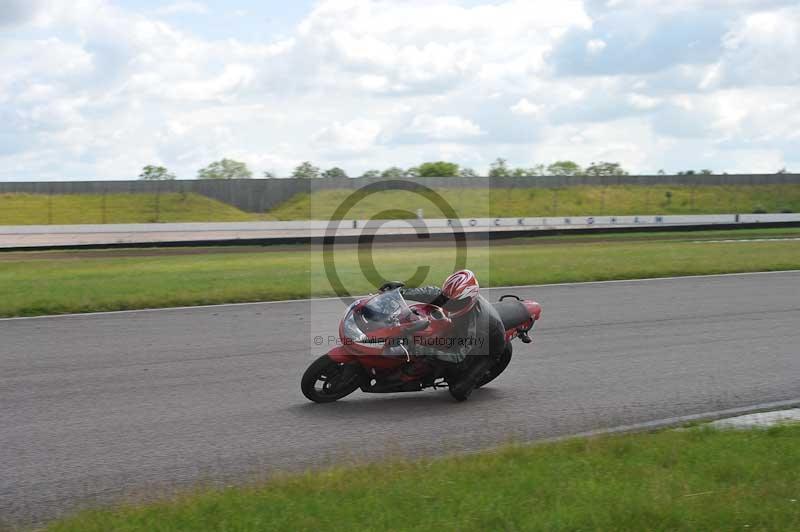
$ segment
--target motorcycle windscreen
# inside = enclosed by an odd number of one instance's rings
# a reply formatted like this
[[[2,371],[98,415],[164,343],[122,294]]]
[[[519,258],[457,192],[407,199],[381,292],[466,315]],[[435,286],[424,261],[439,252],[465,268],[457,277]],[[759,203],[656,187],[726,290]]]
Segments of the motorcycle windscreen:
[[[394,331],[402,325],[420,319],[411,310],[398,290],[391,290],[377,295],[365,301],[357,302],[350,308],[343,322],[343,328],[346,335],[349,339],[358,342],[369,342],[370,338],[378,339],[382,336],[386,337],[390,331]]]

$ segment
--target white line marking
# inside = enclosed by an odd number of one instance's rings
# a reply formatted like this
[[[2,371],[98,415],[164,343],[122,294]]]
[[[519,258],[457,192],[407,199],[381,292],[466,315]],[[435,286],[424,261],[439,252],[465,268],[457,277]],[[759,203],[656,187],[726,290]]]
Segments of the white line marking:
[[[782,409],[768,412],[764,412],[742,415],[717,420],[710,424],[712,427],[719,428],[746,429],[771,427],[789,422],[800,422],[800,408],[794,408],[790,409]]]
[[[657,281],[693,279],[722,277],[743,276],[800,273],[800,270],[780,270],[778,271],[771,271],[749,272],[734,273],[714,274],[661,277],[634,279],[624,279],[597,281],[574,282],[568,283],[558,283],[531,285],[519,285],[500,287],[486,287],[485,290],[496,290],[520,288],[544,288],[558,286],[574,286],[600,284],[625,283],[633,283]]]
[[[293,303],[339,300],[339,297],[317,297],[313,298],[282,300],[215,304],[205,305],[153,308],[111,311],[76,313],[21,317],[0,318],[0,322],[4,321],[83,317],[90,317],[108,315],[116,315],[130,313],[139,313],[216,308]],[[484,290],[490,290],[494,291],[505,290],[567,286],[576,286],[600,284],[627,283],[638,283],[660,281],[743,276],[790,274],[799,274],[800,270],[780,270],[778,271],[769,271],[680,276],[630,279],[543,284],[533,285],[519,285],[492,287],[485,287]]]
[[[700,244],[711,243],[733,243],[742,242],[746,243],[751,242],[759,242],[782,241],[800,241],[800,238],[790,238],[768,238],[746,239],[737,239],[715,240],[695,240],[690,243]]]
[[[635,432],[657,428],[663,428],[682,424],[694,421],[722,419],[727,417],[798,406],[800,402],[800,398],[778,401],[695,414],[679,416],[603,429],[582,432],[571,435],[537,440],[531,443],[554,441],[562,441],[566,439],[580,437],[588,437],[614,433]]]
[[[762,412],[790,407],[800,406],[800,398],[778,401],[688,415],[672,417],[613,427],[604,428],[557,436],[535,439],[521,440],[521,444],[527,446],[561,442],[577,438],[586,438],[623,433],[642,432],[655,429],[663,429],[677,426],[696,421],[712,421],[728,417],[758,412]],[[471,455],[505,448],[508,444],[500,444],[466,451],[456,455]]]

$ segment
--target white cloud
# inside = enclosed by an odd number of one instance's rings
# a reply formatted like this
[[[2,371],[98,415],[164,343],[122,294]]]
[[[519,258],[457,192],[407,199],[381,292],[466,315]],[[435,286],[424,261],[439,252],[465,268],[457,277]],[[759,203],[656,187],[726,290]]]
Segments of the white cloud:
[[[415,116],[408,130],[409,133],[419,135],[432,140],[453,140],[462,139],[479,136],[482,132],[479,126],[471,121],[459,116],[435,116],[426,114]]]
[[[67,42],[55,37],[22,41],[24,40],[6,40],[0,48],[0,62],[6,67],[0,74],[0,79],[8,82],[12,80],[21,81],[32,79],[55,79],[66,80],[88,74],[94,67],[92,54],[80,45]]]
[[[156,15],[192,14],[209,14],[209,9],[204,3],[193,1],[178,1],[158,8],[152,11]]]
[[[646,119],[640,118],[627,118],[627,119],[591,124],[557,126],[548,129],[540,142],[535,149],[535,156],[537,161],[573,160],[584,166],[596,161],[618,161],[628,168],[637,167],[649,168],[653,163],[651,159],[654,153],[661,157],[660,152],[667,150],[674,141],[660,139],[651,129]]]
[[[345,123],[336,122],[317,131],[312,137],[312,141],[320,146],[343,152],[362,152],[367,150],[375,144],[381,131],[380,123],[370,120],[359,119]]]
[[[358,87],[366,91],[377,92],[386,92],[389,88],[389,79],[383,75],[364,74],[357,78]]]
[[[719,72],[714,74],[714,78],[720,78],[722,84],[800,84],[800,61],[798,57],[800,50],[800,5],[773,11],[758,12],[745,16],[724,38],[724,53],[721,64],[717,66]],[[717,79],[711,79],[708,84]]]
[[[186,101],[199,101],[221,99],[225,100],[235,98],[238,92],[251,86],[255,77],[255,69],[249,65],[241,64],[231,64],[225,66],[223,72],[213,78],[181,82],[176,84],[164,83],[157,75],[153,78],[146,77],[142,80],[143,90],[147,87],[155,88],[157,93],[169,98]]]
[[[327,0],[319,3],[317,7],[298,27],[298,36],[306,48],[324,54],[328,63],[333,62],[344,71],[370,76],[366,78],[356,77],[363,89],[393,93],[438,92],[454,88],[474,80],[476,76],[495,82],[503,81],[505,76],[525,77],[544,68],[544,55],[558,32],[571,27],[587,27],[591,24],[579,0],[567,0],[556,5],[542,0],[509,0],[502,3],[465,7],[444,1],[424,2],[416,0],[405,2],[383,2],[363,0]]]
[[[607,43],[601,39],[592,39],[587,42],[586,47],[587,52],[593,55],[601,52],[607,47]]]
[[[11,26],[24,23],[34,18],[41,7],[42,0],[4,0],[0,5],[0,27],[7,26]]]
[[[193,177],[199,167],[224,156],[240,158],[260,170],[269,169],[285,175],[299,161],[310,159],[322,167],[341,166],[353,175],[370,168],[414,165],[427,160],[452,157],[481,171],[498,155],[523,165],[572,157],[583,164],[600,159],[618,160],[632,170],[645,172],[705,166],[728,171],[748,165],[764,169],[778,162],[800,169],[800,9],[782,0],[756,0],[658,2],[654,0],[571,0],[555,3],[542,0],[507,0],[463,3],[455,0],[320,0],[295,28],[283,27],[279,37],[236,39],[238,20],[229,16],[231,38],[212,38],[174,13],[207,13],[206,3],[182,0],[151,11],[137,11],[106,0],[8,0],[0,6],[0,39],[0,178],[122,178],[135,176],[143,165],[158,161],[183,177]],[[572,63],[566,72],[559,69],[559,51],[569,42]],[[266,16],[256,7],[248,7],[247,17]],[[699,44],[695,36],[713,29]]]
[[[614,10],[623,10],[636,13],[643,19],[656,14],[707,11],[722,9],[752,10],[756,9],[773,8],[777,5],[791,4],[793,0],[675,0],[667,3],[661,0],[604,0],[605,7]],[[593,0],[589,0],[589,3],[594,3]]]
[[[646,95],[635,93],[633,93],[628,96],[629,103],[634,107],[641,110],[648,110],[653,109],[657,107],[661,104],[662,100],[659,98],[651,97]]]
[[[526,98],[522,98],[514,105],[510,109],[512,113],[520,115],[536,115],[542,113],[542,106],[535,104],[531,102]]]
[[[717,62],[707,67],[698,87],[703,90],[712,88],[718,85],[721,79],[723,73],[722,62]]]

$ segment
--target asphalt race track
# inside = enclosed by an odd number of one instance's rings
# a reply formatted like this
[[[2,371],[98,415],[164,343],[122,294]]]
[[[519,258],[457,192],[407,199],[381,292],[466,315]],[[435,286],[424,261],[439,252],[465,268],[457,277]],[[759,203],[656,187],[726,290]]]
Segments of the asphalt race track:
[[[397,454],[412,456],[477,449],[513,439],[530,440],[800,398],[800,272],[549,286],[504,290],[541,301],[545,310],[534,344],[515,343],[515,357],[507,373],[462,405],[452,401],[446,391],[381,396],[358,393],[336,404],[309,404],[298,389],[301,372],[324,348],[313,347],[312,337],[334,333],[342,306],[338,300],[244,305],[0,321],[0,524],[42,521],[89,504],[155,495],[198,483],[226,484],[276,472]]]

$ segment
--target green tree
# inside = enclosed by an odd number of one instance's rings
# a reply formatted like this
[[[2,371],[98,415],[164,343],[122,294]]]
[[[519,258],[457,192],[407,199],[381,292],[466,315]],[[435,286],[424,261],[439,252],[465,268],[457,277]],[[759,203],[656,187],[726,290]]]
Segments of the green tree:
[[[329,169],[322,173],[322,177],[329,178],[347,178],[349,177],[346,172],[342,169],[338,167],[334,167]]]
[[[473,169],[464,167],[466,168],[460,168],[459,175],[461,177],[466,177],[470,178],[479,177],[478,175]]]
[[[321,173],[319,167],[314,166],[311,162],[307,161],[302,163],[294,169],[291,177],[299,179],[313,179],[321,177]]]
[[[585,175],[596,176],[615,176],[628,175],[627,171],[623,169],[620,163],[602,162],[595,163],[591,163],[589,167],[585,171]]]
[[[405,177],[411,178],[415,178],[420,176],[419,167],[411,167],[405,171]]]
[[[373,169],[367,171],[363,173],[361,177],[364,178],[377,178],[381,176],[381,172],[378,170]]]
[[[148,165],[143,168],[141,173],[138,179],[151,181],[160,180],[174,180],[176,179],[175,175],[171,173],[163,166]]]
[[[507,177],[511,175],[511,171],[508,166],[506,159],[501,158],[497,158],[490,166],[489,177]]]
[[[439,161],[435,162],[426,162],[419,166],[419,173],[420,177],[454,177],[459,175],[459,165],[457,164],[443,161]]]
[[[401,168],[397,167],[391,167],[386,169],[381,173],[381,177],[387,179],[398,179],[406,177],[406,171]]]
[[[268,170],[263,172],[263,177],[266,178],[275,178],[277,177],[275,173],[272,171]]]
[[[580,175],[584,172],[580,165],[572,161],[565,160],[563,161],[558,161],[551,164],[547,167],[547,174],[555,176],[575,176]]]
[[[713,175],[713,170],[709,169],[702,169],[698,171],[693,170],[689,170],[678,172],[678,175],[692,176],[695,175]]]
[[[245,163],[225,158],[221,160],[211,163],[206,167],[198,171],[198,178],[203,179],[248,179],[252,177],[252,173],[247,167]]]
[[[545,174],[545,169],[544,165],[539,164],[529,168],[516,168],[511,171],[511,175],[515,177],[521,177],[540,176]]]

